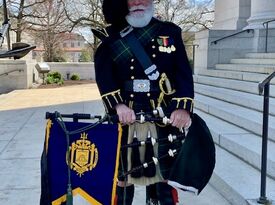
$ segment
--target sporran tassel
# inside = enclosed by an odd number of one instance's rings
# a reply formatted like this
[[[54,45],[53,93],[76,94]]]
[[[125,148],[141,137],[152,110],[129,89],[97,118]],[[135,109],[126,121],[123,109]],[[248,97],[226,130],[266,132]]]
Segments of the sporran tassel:
[[[148,162],[152,160],[152,157],[154,157],[154,151],[153,146],[151,140],[151,134],[149,129],[148,131],[148,135],[146,141],[147,141],[145,149],[145,162]],[[144,170],[144,176],[147,177],[154,177],[156,173],[156,167],[154,163],[150,163]]]
[[[134,146],[136,147],[132,147],[131,160],[132,163],[131,164],[132,170],[135,167],[137,167],[141,165],[142,164],[140,159],[140,155],[139,146]],[[131,173],[131,177],[135,178],[139,178],[142,177],[143,173],[143,169],[138,169]],[[133,142],[131,143],[138,143],[138,139],[136,135],[136,131],[134,131]]]

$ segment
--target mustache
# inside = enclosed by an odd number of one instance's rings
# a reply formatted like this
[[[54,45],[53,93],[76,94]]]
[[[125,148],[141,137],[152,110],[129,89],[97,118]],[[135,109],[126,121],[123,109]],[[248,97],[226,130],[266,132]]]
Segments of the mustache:
[[[140,6],[134,6],[130,8],[129,9],[130,12],[133,11],[141,9],[139,10],[145,10],[149,8],[149,6],[145,7],[147,6],[138,5]]]

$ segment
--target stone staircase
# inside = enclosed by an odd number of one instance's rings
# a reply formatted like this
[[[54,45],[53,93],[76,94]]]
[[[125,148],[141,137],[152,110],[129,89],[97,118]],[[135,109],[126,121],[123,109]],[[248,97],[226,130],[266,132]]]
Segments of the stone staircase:
[[[228,201],[234,205],[239,205],[256,204],[255,199],[259,198],[260,194],[261,145],[263,96],[258,96],[258,83],[263,80],[271,73],[275,70],[275,53],[249,53],[242,59],[232,59],[229,64],[217,64],[214,70],[201,70],[194,76],[195,88],[195,110],[207,123],[212,133],[216,146],[216,166],[210,182]],[[270,103],[268,153],[267,172],[268,173],[266,194],[268,199],[275,200],[275,79],[272,79],[270,89]]]

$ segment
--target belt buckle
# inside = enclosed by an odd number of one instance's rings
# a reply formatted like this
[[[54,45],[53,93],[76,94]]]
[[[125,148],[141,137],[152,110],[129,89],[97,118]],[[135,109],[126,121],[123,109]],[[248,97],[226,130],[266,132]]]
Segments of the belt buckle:
[[[140,79],[137,79],[133,80],[133,91],[136,92],[149,92],[150,90],[150,80],[145,79],[139,80]]]

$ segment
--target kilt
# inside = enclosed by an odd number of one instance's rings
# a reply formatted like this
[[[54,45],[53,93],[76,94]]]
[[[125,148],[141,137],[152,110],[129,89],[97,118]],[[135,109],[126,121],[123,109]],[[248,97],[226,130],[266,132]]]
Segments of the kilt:
[[[168,179],[170,172],[171,169],[176,158],[176,156],[174,157],[166,156],[168,157],[163,158],[160,160],[158,165],[163,179]],[[167,154],[169,149],[175,150],[174,149],[180,150],[182,143],[181,141],[175,141],[172,143],[166,140],[158,143],[158,154],[156,154],[160,157]],[[158,125],[156,126],[157,130],[157,135],[158,139],[167,139],[167,138],[169,134],[176,135],[180,134],[179,129],[173,127],[169,125],[164,127]],[[127,170],[128,165],[127,162],[128,150],[124,148],[121,152],[119,168],[119,175],[118,179],[121,181],[127,180],[127,178],[123,177],[123,173],[130,170]],[[122,140],[121,142],[122,146],[127,144],[128,140],[128,130],[129,126],[125,125],[122,130],[123,130],[122,135]]]

